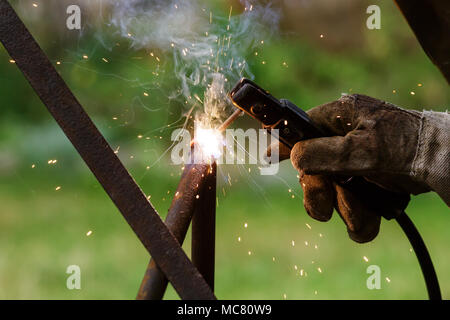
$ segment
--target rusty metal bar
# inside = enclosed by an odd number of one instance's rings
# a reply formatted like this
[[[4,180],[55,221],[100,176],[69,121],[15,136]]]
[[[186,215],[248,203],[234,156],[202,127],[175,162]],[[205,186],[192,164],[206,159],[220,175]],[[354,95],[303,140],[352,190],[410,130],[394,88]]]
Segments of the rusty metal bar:
[[[103,187],[145,247],[172,284],[182,299],[215,299],[213,292],[204,279],[188,258],[173,235],[164,224],[157,213],[103,137],[34,39],[8,2],[4,0],[0,0],[0,40],[38,95]]]
[[[165,223],[180,244],[184,242],[185,237],[193,216],[195,206],[203,199],[201,192],[207,179],[210,166],[206,164],[186,164],[170,208],[166,217]],[[167,287],[168,281],[164,274],[159,268],[154,259],[151,259],[148,266],[137,296],[137,300],[162,300]],[[197,200],[197,194],[199,197]]]
[[[200,200],[196,205],[192,221],[192,237],[191,258],[193,263],[197,268],[213,291],[214,289],[215,251],[215,229],[216,207],[216,173],[217,167],[216,163],[212,163],[210,172],[204,185]]]

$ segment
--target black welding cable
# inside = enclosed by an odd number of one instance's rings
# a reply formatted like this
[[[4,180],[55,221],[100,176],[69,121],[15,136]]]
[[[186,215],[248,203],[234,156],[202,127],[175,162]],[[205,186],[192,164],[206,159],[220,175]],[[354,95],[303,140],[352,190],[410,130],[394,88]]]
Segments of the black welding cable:
[[[420,265],[425,281],[428,293],[429,299],[432,300],[442,300],[439,283],[437,277],[430,255],[422,238],[416,227],[406,213],[402,212],[396,219],[402,229],[406,235],[414,250]]]

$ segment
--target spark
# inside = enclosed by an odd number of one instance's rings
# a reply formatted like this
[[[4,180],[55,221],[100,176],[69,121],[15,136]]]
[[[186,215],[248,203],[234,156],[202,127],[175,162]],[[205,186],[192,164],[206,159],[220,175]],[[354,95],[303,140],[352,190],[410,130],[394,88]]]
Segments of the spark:
[[[295,241],[293,239],[291,242],[292,247],[293,246],[295,246]]]
[[[248,224],[246,222],[244,225],[244,228],[247,228],[248,226]]]
[[[238,242],[241,242],[241,237],[238,237]]]
[[[33,7],[37,8],[38,6],[39,5],[35,3],[31,4],[33,5]]]
[[[253,253],[250,251],[248,251],[248,255],[251,255]]]
[[[396,91],[394,88],[392,91],[395,95]]]
[[[321,33],[320,38],[324,38],[324,35],[322,34]]]
[[[286,300],[287,299],[287,295],[285,294],[283,294],[283,298]]]
[[[86,236],[90,236],[92,234],[92,230],[89,230],[86,234]]]
[[[150,95],[146,92],[144,92],[143,95],[147,97]]]
[[[370,260],[365,256],[363,256],[364,261],[367,262]]]
[[[422,83],[418,83],[417,85],[418,87],[422,87]]]
[[[196,199],[199,199],[200,196],[198,195],[196,195]]]
[[[308,246],[308,241],[303,242],[305,243],[305,246]]]
[[[274,263],[276,259],[274,258],[276,257],[272,257],[272,260]]]
[[[32,164],[31,168],[35,168],[35,164]]]
[[[9,62],[13,64],[17,62],[16,61],[12,59],[10,59]]]
[[[385,278],[388,283],[392,282],[391,281],[389,277],[387,277]]]
[[[310,225],[307,223],[306,222],[306,226],[310,229],[312,229]]]
[[[319,232],[319,237],[322,238],[324,236],[320,233]]]
[[[413,91],[410,92],[411,95],[415,95],[415,92]]]
[[[104,58],[101,59],[106,63],[110,62],[109,61],[108,59]]]
[[[197,101],[198,100],[202,105],[203,103],[203,102],[200,97],[196,94],[194,94],[194,99],[195,97]]]
[[[62,63],[59,61],[57,61],[56,64],[59,65]]]
[[[86,55],[81,56],[84,58],[82,59],[88,59],[88,56]]]
[[[138,139],[142,139],[144,137],[142,135],[138,135],[137,137]]]
[[[319,266],[317,269],[319,273],[322,273],[322,270]]]
[[[61,186],[57,186],[55,189],[55,191],[59,191],[61,188]]]
[[[304,275],[304,271],[302,268],[300,271],[300,276],[303,276]]]

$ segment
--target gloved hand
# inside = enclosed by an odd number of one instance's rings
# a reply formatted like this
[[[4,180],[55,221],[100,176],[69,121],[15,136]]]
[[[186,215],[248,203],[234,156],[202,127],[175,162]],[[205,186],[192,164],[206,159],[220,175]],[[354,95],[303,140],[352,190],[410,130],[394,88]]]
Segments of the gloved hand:
[[[424,156],[419,154],[420,135],[424,120],[421,112],[402,109],[388,103],[362,95],[347,95],[336,101],[313,108],[307,112],[313,122],[325,132],[327,137],[307,140],[298,142],[291,151],[284,145],[280,143],[279,150],[280,161],[290,156],[293,166],[299,171],[300,181],[304,194],[304,206],[310,216],[321,221],[330,220],[334,207],[346,224],[350,238],[357,242],[367,242],[375,238],[378,233],[383,209],[385,199],[374,199],[381,204],[381,211],[369,207],[366,202],[336,183],[335,176],[362,176],[368,181],[391,191],[409,194],[418,194],[432,190],[419,162],[423,162]],[[444,182],[444,189],[448,192],[448,182]],[[445,158],[449,159],[448,146]],[[272,145],[267,152],[270,157]]]

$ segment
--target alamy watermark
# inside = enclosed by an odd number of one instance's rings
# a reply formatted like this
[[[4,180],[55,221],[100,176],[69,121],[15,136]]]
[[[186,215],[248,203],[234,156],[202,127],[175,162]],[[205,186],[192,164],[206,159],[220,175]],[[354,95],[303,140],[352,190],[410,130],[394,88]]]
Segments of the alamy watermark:
[[[377,289],[377,290],[381,289],[381,270],[379,266],[377,265],[370,265],[369,267],[368,265],[366,272],[371,275],[367,278],[366,283],[366,285],[369,290]]]
[[[367,18],[366,23],[366,25],[369,30],[380,29],[381,29],[381,10],[379,6],[377,5],[371,5],[367,7],[366,13],[371,15]]]
[[[177,129],[172,132],[171,139],[174,143],[171,153],[171,159],[173,164],[204,163],[213,160],[218,164],[255,164],[259,166],[261,175],[274,175],[278,172],[279,166],[279,151],[277,142],[278,130],[274,129],[270,131],[263,129],[258,130],[250,128],[245,131],[242,129],[229,129],[225,130],[225,140],[223,134],[213,129],[207,129],[195,128],[193,138],[188,130],[184,129]],[[271,151],[270,156],[265,155],[269,145],[276,145]]]
[[[66,270],[66,273],[71,275],[67,278],[66,283],[66,285],[67,289],[71,290],[76,289],[81,289],[81,268],[77,265],[69,265]]]
[[[80,30],[81,28],[81,11],[79,6],[77,5],[69,5],[66,10],[66,13],[69,15],[66,20],[66,25],[69,30]]]

